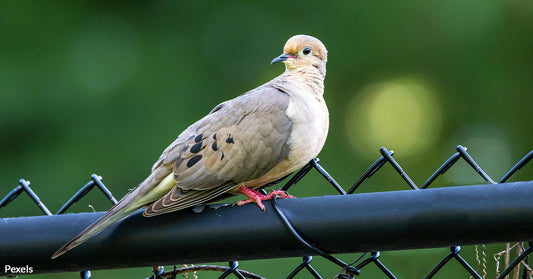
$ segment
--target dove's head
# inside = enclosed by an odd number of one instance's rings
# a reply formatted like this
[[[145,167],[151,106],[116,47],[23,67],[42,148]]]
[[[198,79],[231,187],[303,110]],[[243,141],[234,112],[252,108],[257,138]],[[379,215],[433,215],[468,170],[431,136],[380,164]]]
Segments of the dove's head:
[[[272,60],[271,64],[279,62],[283,62],[288,70],[299,69],[313,67],[319,70],[321,74],[325,76],[325,67],[327,60],[327,51],[323,43],[319,40],[311,36],[305,35],[295,35],[288,40],[284,47],[283,54]]]

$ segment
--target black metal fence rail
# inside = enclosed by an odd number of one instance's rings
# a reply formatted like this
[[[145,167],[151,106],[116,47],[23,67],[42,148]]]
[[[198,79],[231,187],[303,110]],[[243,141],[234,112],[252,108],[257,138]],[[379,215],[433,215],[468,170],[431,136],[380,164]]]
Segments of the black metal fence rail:
[[[141,210],[129,218],[105,231],[63,257],[51,261],[50,255],[60,246],[101,216],[104,212],[12,218],[7,218],[0,222],[0,230],[4,236],[0,240],[1,253],[0,261],[16,266],[34,266],[34,273],[41,272],[77,271],[85,269],[104,269],[160,265],[218,262],[232,259],[241,260],[318,255],[313,249],[302,245],[292,236],[281,221],[271,203],[266,203],[267,211],[258,213],[257,207],[207,206],[202,209],[188,210],[163,215],[157,218],[144,218]],[[277,205],[290,220],[291,225],[308,241],[315,244],[323,251],[336,254],[354,252],[444,247],[452,245],[461,245],[528,240],[533,238],[533,226],[529,225],[533,217],[533,182],[516,182],[492,186],[480,185],[430,189],[423,191],[397,191],[338,196],[311,197],[276,201]]]
[[[525,156],[498,181],[499,185],[481,185],[427,189],[437,177],[444,173],[460,159],[464,159],[488,184],[497,183],[484,172],[462,146],[458,146],[456,152],[419,188],[393,158],[394,152],[380,148],[381,155],[359,179],[346,191],[314,160],[292,177],[283,189],[287,190],[315,168],[341,195],[283,200],[273,200],[264,214],[256,214],[257,209],[253,206],[234,208],[227,206],[209,206],[165,215],[155,218],[143,218],[137,213],[95,237],[63,257],[55,260],[48,260],[53,251],[102,214],[95,213],[9,218],[0,219],[0,263],[34,266],[34,272],[43,272],[159,265],[177,263],[198,263],[218,261],[230,261],[230,266],[224,269],[219,278],[224,278],[232,274],[239,278],[261,278],[238,269],[236,260],[303,256],[303,261],[286,278],[292,278],[302,272],[307,272],[315,278],[322,278],[311,265],[312,255],[319,255],[339,266],[338,278],[351,278],[364,273],[364,267],[373,262],[388,278],[397,278],[380,260],[380,251],[391,250],[450,246],[450,252],[434,267],[430,268],[426,278],[432,278],[451,260],[456,260],[474,278],[482,278],[460,255],[460,245],[533,240],[533,202],[533,182],[504,183],[533,158],[533,150]],[[387,163],[392,166],[412,190],[352,195],[364,181]],[[29,187],[29,182],[21,180],[18,186],[0,201],[0,209],[23,192],[27,192],[46,215],[52,215]],[[91,179],[58,213],[62,213],[95,186],[103,191],[112,202],[116,202],[97,175],[93,175]],[[530,241],[528,246],[497,278],[503,278],[520,263],[525,264],[532,250]],[[366,252],[350,263],[343,262],[330,254],[371,251],[368,256]],[[154,278],[175,277],[179,269],[167,272],[154,268]],[[90,278],[90,272],[81,272],[83,278]],[[523,274],[529,272],[524,265]],[[273,240],[278,245],[269,245]]]

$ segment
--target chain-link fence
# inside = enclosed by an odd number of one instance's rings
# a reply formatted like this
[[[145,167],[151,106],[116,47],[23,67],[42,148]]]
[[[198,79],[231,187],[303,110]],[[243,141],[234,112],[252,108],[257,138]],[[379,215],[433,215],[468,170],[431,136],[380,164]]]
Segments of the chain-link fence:
[[[338,266],[339,271],[335,278],[354,278],[360,275],[364,278],[365,268],[374,264],[382,273],[385,278],[397,278],[392,269],[382,262],[380,250],[359,250],[360,246],[345,245],[341,248],[327,244],[317,233],[313,234],[298,218],[297,210],[289,210],[289,205],[295,201],[279,201],[273,198],[271,207],[275,213],[274,217],[283,224],[285,236],[290,235],[301,249],[292,253],[278,251],[278,255],[265,253],[257,255],[243,256],[236,254],[233,258],[262,258],[293,256],[307,252],[309,256],[303,256],[302,261],[288,274],[286,278],[309,278],[321,278],[320,271],[312,266],[312,255],[318,255]],[[401,191],[403,194],[383,195],[365,196],[369,203],[375,203],[377,199],[387,197],[387,203],[392,204],[404,197],[419,199],[412,204],[428,201],[437,204],[431,197],[447,195],[447,193],[466,198],[470,195],[479,195],[480,189],[469,187],[452,187],[440,188],[437,193],[422,189],[430,188],[434,181],[462,159],[488,184],[506,183],[514,174],[528,163],[533,157],[533,151],[529,152],[501,178],[497,182],[486,173],[474,160],[463,146],[458,146],[456,152],[447,160],[421,185],[416,185],[393,157],[394,152],[384,148],[380,149],[381,156],[346,190],[338,184],[319,163],[318,159],[313,160],[293,176],[282,188],[285,192],[295,185],[306,175],[313,170],[321,174],[340,196],[348,196],[355,197],[360,185],[382,168],[387,162],[398,173],[411,191]],[[507,203],[506,194],[521,194],[523,190],[531,188],[529,183],[518,187],[507,187],[501,191],[503,186],[496,186],[489,191],[482,202],[484,207],[473,204],[466,208],[474,213],[477,222],[470,220],[474,225],[488,223],[486,218],[498,218],[504,216],[499,214],[507,214],[499,224],[504,230],[508,223],[500,223],[517,216],[521,217],[511,221],[527,226],[527,216],[523,212],[531,213],[531,208],[517,204],[513,207]],[[513,278],[533,278],[533,273],[528,263],[528,256],[533,250],[531,241],[529,242],[519,242],[513,246],[508,243],[505,250],[495,255],[495,259],[505,258],[505,266],[497,267],[497,278],[506,278],[514,271]],[[238,268],[238,261],[229,261],[228,266],[208,265],[188,265],[181,267],[175,266],[171,271],[165,271],[163,267],[158,265],[153,268],[151,278],[175,278],[180,274],[188,274],[195,278],[203,271],[207,270],[220,272],[219,278],[225,278],[232,275],[238,278],[264,278],[260,276]],[[425,278],[432,278],[440,272],[445,266],[454,261],[469,274],[470,278],[487,278],[485,249],[483,244],[481,255],[476,245],[476,254],[478,265],[482,265],[481,275],[467,260],[461,256],[461,246],[452,245],[449,252],[433,267],[419,267],[429,270]],[[413,240],[420,236],[406,237],[402,244],[391,245],[384,245],[388,240],[379,239],[381,233],[372,234],[378,239],[375,244],[367,241],[365,247],[385,247],[389,250],[408,247],[442,247],[441,243],[453,243],[457,238],[453,237],[455,227],[441,231],[444,235],[434,234],[425,236],[432,244],[416,245]],[[480,244],[484,241],[499,242],[503,239],[507,241],[527,241],[531,236],[530,231],[519,228],[512,232],[507,230],[508,238],[501,238],[501,232],[481,234],[474,229],[461,235],[463,243]],[[85,185],[57,211],[55,215],[60,215],[67,211],[70,206],[78,201],[94,188],[98,189],[113,203],[117,202],[111,193],[102,182],[102,177],[93,174],[90,181]],[[6,206],[23,192],[27,193],[44,214],[49,216],[53,215],[32,190],[29,181],[21,179],[18,185],[0,201],[0,208]],[[31,257],[22,253],[17,255],[0,253],[0,262],[7,262],[18,256],[21,264],[25,260],[29,262]],[[368,251],[358,255],[350,261],[343,261],[333,253]],[[331,202],[334,197],[321,197],[307,202],[318,207],[321,203]],[[39,230],[39,226],[31,226],[40,222],[50,222],[50,219],[26,220],[20,224],[30,222],[30,229]],[[3,218],[4,222],[0,222],[5,226],[17,226],[19,218]],[[35,269],[36,273],[62,270],[61,261],[57,267]],[[423,218],[418,222],[434,231],[431,225],[432,219]],[[452,202],[434,210],[450,211],[449,206],[458,206]],[[397,219],[401,219],[407,215],[412,214],[407,210],[395,214]],[[325,226],[336,226],[335,222],[342,222],[334,216]],[[91,278],[90,271],[81,271],[81,278]],[[226,255],[222,254],[215,259],[232,259],[230,254]],[[93,268],[99,269],[115,265],[107,263],[108,265],[97,265]],[[73,218],[83,219],[82,214],[68,214]],[[363,214],[347,211],[344,216],[350,216]],[[500,205],[487,204],[494,200],[498,200]],[[76,270],[71,266],[65,266],[63,270]],[[148,261],[144,264],[138,262],[137,266],[149,266]],[[411,196],[415,193],[423,193],[427,196]],[[486,210],[491,206],[497,209],[493,212]],[[15,241],[23,244],[26,239],[22,238]],[[517,251],[514,256],[509,252],[513,248]],[[338,242],[342,241],[342,234],[338,234]],[[16,246],[13,246],[9,251],[16,251]],[[338,197],[334,202],[343,203]],[[4,274],[12,274],[8,270],[4,270]],[[457,188],[464,188],[465,191],[459,192]],[[501,208],[505,208],[509,212],[502,212]],[[377,221],[381,216],[373,216]],[[370,210],[368,214],[377,214]],[[336,241],[330,237],[329,242]],[[528,204],[526,196],[524,204]],[[500,191],[493,193],[493,189]],[[358,200],[360,204],[365,200]],[[343,220],[343,224],[350,223]],[[206,262],[203,258],[200,262]],[[382,226],[378,229],[384,230]]]

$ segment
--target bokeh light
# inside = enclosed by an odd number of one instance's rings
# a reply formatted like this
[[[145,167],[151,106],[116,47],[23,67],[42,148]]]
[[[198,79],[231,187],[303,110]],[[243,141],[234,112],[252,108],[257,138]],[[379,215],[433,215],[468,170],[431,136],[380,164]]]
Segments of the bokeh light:
[[[426,84],[413,78],[405,78],[377,83],[368,86],[354,96],[347,111],[346,124],[346,133],[356,150],[370,157],[375,157],[375,150],[383,145],[389,148],[401,149],[403,155],[414,155],[430,146],[438,136],[440,131],[442,118],[440,105],[434,91]]]

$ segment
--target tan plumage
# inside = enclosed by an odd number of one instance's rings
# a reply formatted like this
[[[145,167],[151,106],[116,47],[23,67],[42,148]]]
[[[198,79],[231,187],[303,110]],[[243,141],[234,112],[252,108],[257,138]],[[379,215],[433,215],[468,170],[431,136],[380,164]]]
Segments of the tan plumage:
[[[285,45],[283,54],[271,62],[284,62],[286,66],[285,72],[273,80],[231,100],[219,104],[207,115],[183,131],[171,145],[167,147],[153,167],[151,175],[124,197],[98,220],[53,254],[52,258],[58,257],[109,226],[119,221],[143,206],[147,206],[143,216],[153,216],[186,208],[211,201],[226,193],[237,194],[241,185],[252,189],[256,189],[286,176],[304,165],[318,155],[324,144],[328,129],[328,111],[323,98],[324,82],[326,71],[327,51],[325,47],[318,39],[304,35],[297,35],[290,38]]]

